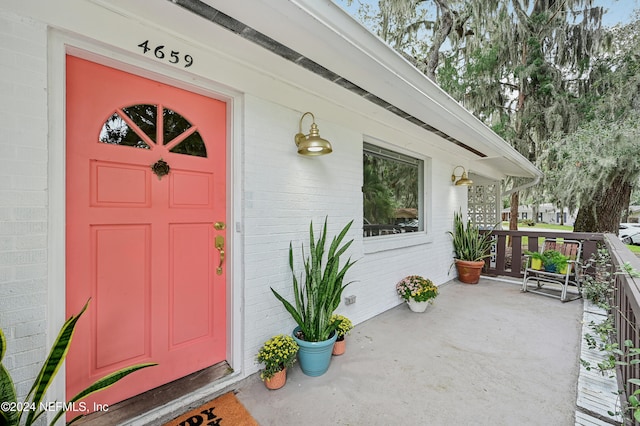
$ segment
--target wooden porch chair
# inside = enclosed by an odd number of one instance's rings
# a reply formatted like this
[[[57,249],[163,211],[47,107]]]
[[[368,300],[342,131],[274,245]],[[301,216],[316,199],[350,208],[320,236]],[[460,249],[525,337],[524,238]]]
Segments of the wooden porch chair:
[[[549,272],[542,270],[536,270],[531,267],[531,256],[525,255],[525,267],[522,288],[522,292],[530,292],[547,296],[558,298],[563,302],[574,300],[582,297],[581,281],[582,279],[582,241],[565,239],[549,238],[545,239],[540,252],[541,254],[548,250],[555,250],[570,258],[566,272],[562,274],[557,272]],[[577,294],[569,299],[567,291],[570,284],[577,288]],[[555,285],[552,287],[542,288],[547,284]],[[529,281],[535,281],[535,286],[531,286]]]

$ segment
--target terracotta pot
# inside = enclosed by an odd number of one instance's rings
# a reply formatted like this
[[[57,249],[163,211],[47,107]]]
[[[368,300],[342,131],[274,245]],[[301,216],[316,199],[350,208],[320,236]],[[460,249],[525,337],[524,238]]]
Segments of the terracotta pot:
[[[485,260],[475,261],[465,261],[456,259],[455,261],[458,272],[458,280],[464,283],[471,284],[477,284],[479,280],[482,269],[485,264]]]
[[[280,388],[284,386],[286,382],[286,367],[284,369],[274,374],[270,379],[265,379],[264,383],[267,388],[271,390],[275,390]]]
[[[333,348],[332,355],[337,356],[344,354],[346,349],[346,339],[343,338],[342,340],[337,340],[334,344]]]

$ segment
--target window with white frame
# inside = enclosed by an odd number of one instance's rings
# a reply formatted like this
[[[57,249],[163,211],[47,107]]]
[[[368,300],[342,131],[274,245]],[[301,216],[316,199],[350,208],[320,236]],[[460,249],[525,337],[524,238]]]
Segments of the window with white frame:
[[[365,237],[401,234],[411,232],[424,231],[424,161],[410,156],[374,145],[365,142],[363,150],[363,217],[363,229]]]

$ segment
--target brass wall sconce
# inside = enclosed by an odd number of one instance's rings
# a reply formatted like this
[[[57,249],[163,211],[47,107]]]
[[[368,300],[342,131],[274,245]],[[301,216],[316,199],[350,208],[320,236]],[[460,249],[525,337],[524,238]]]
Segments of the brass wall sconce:
[[[473,181],[468,178],[467,173],[465,168],[461,166],[456,166],[453,171],[451,178],[452,183],[454,181],[456,186],[469,186],[473,185]],[[462,168],[463,171],[458,180],[456,182],[457,176],[455,173],[458,168]]]
[[[299,124],[299,131],[295,136],[295,142],[298,149],[298,154],[306,156],[316,156],[328,154],[332,152],[332,147],[330,142],[320,137],[318,128],[316,124],[314,115],[310,112],[305,112],[300,119]],[[313,121],[308,135],[302,134],[302,121],[306,115],[311,115]]]

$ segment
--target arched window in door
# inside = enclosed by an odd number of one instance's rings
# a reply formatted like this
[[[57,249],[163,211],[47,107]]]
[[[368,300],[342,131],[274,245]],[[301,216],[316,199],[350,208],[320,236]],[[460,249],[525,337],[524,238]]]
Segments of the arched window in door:
[[[172,153],[203,157],[207,157],[206,146],[196,126],[194,126],[182,115],[161,105],[140,104],[116,109],[103,125],[98,140],[103,143],[125,146],[143,149],[152,149],[158,145],[163,145]]]

